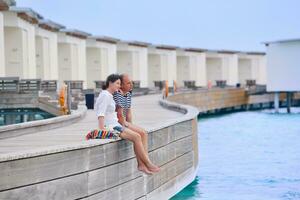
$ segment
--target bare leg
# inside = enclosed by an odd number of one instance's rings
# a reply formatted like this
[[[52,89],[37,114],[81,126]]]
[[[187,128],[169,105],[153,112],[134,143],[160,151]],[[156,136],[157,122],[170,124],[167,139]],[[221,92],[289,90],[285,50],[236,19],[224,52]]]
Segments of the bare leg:
[[[136,156],[137,161],[138,165],[138,167],[137,165],[138,170],[145,172],[145,173],[150,175],[154,173],[150,171],[149,171],[144,162],[142,161],[141,160],[138,156]],[[136,155],[137,155],[135,145],[134,146],[134,151]],[[149,158],[148,153],[148,151],[146,151],[147,155],[148,159]],[[142,141],[143,141],[143,137],[141,136],[142,137]]]
[[[126,139],[127,139],[133,142],[137,160],[142,166],[144,165],[149,171],[154,172],[158,172],[160,169],[151,162],[145,151],[142,141],[141,136],[137,133],[129,129],[125,128],[125,129],[120,135],[121,138]]]
[[[148,158],[149,158],[148,149],[148,135],[147,131],[140,127],[136,125],[129,123],[128,124],[128,128],[133,131],[139,134],[141,137],[144,148]],[[144,163],[139,163],[138,161],[138,168],[144,168]]]
[[[145,173],[150,175],[154,173],[150,171],[149,171],[144,162],[137,156],[136,156],[137,161],[138,165],[137,167],[139,171],[141,171],[145,172]],[[136,155],[137,155],[135,145],[134,146],[134,151]]]
[[[141,135],[142,141],[144,148],[148,155],[148,136],[147,131],[146,131],[142,128],[133,124],[129,123],[128,124],[128,128],[133,131],[136,132]]]

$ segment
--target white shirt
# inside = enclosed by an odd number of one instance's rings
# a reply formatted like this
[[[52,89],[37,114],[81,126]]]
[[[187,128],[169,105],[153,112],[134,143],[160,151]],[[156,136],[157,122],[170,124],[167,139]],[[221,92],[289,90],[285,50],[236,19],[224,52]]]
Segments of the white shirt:
[[[103,90],[99,95],[96,101],[95,108],[96,113],[97,117],[102,116],[104,117],[104,124],[106,127],[110,127],[121,126],[118,122],[117,114],[115,110],[116,107],[115,102],[113,98],[113,95],[106,90]]]

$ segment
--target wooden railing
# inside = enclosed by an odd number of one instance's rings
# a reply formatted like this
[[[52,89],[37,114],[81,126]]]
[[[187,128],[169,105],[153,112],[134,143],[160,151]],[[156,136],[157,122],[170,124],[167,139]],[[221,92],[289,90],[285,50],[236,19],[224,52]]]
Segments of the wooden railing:
[[[133,87],[135,89],[140,88],[140,81],[136,80],[138,81],[132,81]]]
[[[13,92],[19,92],[19,77],[0,77],[0,93]]]
[[[102,86],[105,85],[105,81],[102,81],[98,80],[93,82],[95,82],[96,89],[102,89]]]
[[[19,92],[37,92],[41,90],[41,79],[21,79],[19,82]]]
[[[41,90],[43,90],[45,92],[53,92],[57,91],[57,80],[42,80],[41,85]]]
[[[216,86],[222,88],[226,87],[226,82],[228,81],[224,80],[216,80]]]
[[[195,81],[193,80],[184,80],[183,83],[184,81],[184,86],[187,88],[195,88],[196,86],[195,85]]]
[[[154,86],[159,88],[161,91],[163,89],[165,81],[154,81]]]
[[[68,85],[69,82],[70,84],[70,89],[72,90],[73,89],[77,89],[82,90],[83,88],[83,81],[81,80],[65,80],[67,81],[63,81]]]
[[[19,77],[0,77],[0,93],[34,93],[38,92],[41,88],[41,80],[39,79],[19,79]]]

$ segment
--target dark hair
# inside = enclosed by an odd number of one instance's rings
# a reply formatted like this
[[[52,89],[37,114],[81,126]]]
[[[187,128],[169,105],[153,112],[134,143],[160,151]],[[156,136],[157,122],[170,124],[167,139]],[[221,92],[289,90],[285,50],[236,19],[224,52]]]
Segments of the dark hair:
[[[118,80],[122,80],[120,79],[120,75],[116,74],[112,74],[108,76],[106,80],[105,85],[102,86],[102,89],[105,90],[109,87],[109,83],[112,82],[113,83]]]

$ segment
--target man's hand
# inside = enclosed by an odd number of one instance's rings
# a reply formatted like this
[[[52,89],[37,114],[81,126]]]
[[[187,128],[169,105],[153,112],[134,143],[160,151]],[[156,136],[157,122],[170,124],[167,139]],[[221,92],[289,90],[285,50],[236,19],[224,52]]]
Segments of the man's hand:
[[[117,105],[116,108],[117,115],[118,119],[118,121],[121,125],[125,125],[126,120],[124,119],[123,112],[123,108]]]
[[[126,116],[126,121],[130,123],[132,123],[132,114],[131,109],[130,107],[127,111]]]

